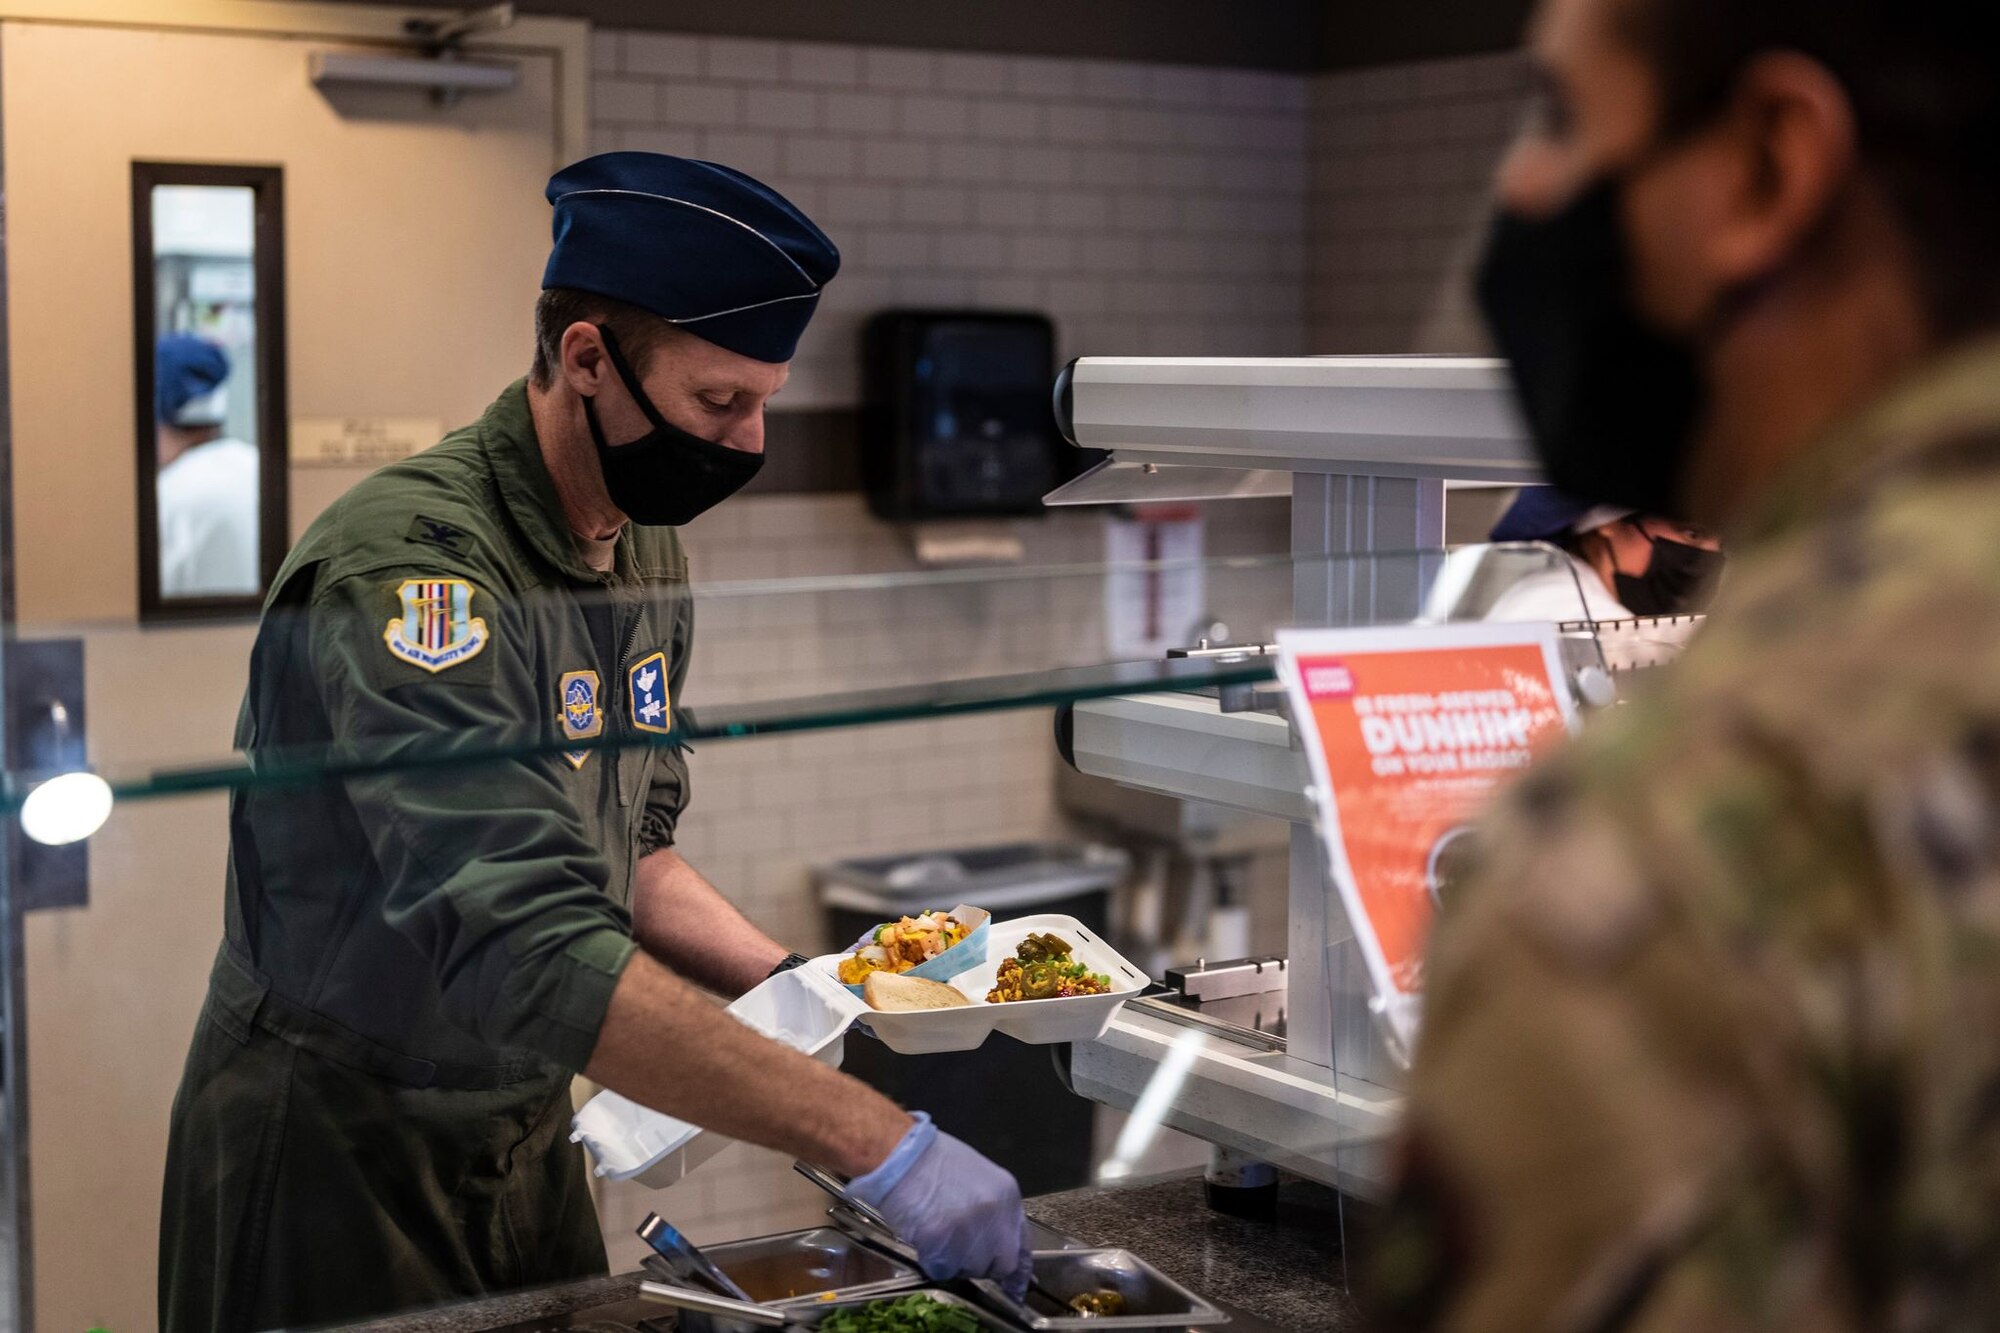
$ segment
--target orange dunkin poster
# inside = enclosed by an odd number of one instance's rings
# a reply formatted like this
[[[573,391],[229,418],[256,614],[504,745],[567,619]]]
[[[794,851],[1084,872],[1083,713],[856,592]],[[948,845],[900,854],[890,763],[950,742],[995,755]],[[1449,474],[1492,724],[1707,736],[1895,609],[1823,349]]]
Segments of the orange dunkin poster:
[[[1573,712],[1553,625],[1463,625],[1281,632],[1281,665],[1297,729],[1307,752],[1328,862],[1394,1035],[1408,1050],[1423,986],[1424,952],[1433,915],[1449,901],[1456,858],[1465,852],[1464,837],[1501,782],[1519,771],[1572,725]]]

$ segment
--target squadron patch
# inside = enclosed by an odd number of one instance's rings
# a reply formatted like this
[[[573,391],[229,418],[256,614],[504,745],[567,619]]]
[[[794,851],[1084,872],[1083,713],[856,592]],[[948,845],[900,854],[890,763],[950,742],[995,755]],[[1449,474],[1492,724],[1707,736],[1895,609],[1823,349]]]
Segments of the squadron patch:
[[[469,615],[474,588],[464,579],[405,580],[397,590],[403,613],[389,622],[382,637],[391,655],[435,674],[470,660],[481,652],[490,640],[485,620]]]
[[[565,673],[559,682],[560,719],[565,739],[578,740],[598,736],[603,730],[603,718],[600,706],[600,681],[596,671],[580,670]],[[588,759],[590,750],[564,750],[564,756],[573,768],[580,769]]]
[[[671,730],[671,703],[667,675],[667,660],[664,651],[656,651],[632,665],[628,673],[628,682],[632,724],[636,729],[659,734],[668,734]]]

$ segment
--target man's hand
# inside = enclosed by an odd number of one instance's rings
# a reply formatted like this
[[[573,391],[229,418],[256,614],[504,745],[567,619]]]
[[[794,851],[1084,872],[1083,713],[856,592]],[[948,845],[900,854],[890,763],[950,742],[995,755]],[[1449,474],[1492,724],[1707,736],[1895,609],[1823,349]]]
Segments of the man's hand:
[[[772,940],[748,920],[678,852],[667,847],[642,858],[635,871],[633,903],[634,934],[641,948],[677,973],[708,989],[733,998],[759,984],[790,951]]]
[[[620,976],[585,1074],[597,1082],[643,1105],[712,1130],[823,1165],[850,1176],[867,1172],[886,1159],[911,1126],[912,1118],[879,1093],[796,1050],[764,1037],[716,1006],[646,953],[634,953]]]
[[[997,1279],[1016,1300],[1025,1296],[1030,1275],[1030,1256],[1019,1188],[1013,1176],[956,1138],[938,1131],[927,1115],[921,1114],[880,1166],[850,1182],[850,1192],[882,1213],[903,1239],[915,1246],[926,1275],[939,1280],[964,1277]]]
[[[618,982],[586,1074],[634,1101],[700,1126],[832,1168],[851,1178],[855,1195],[876,1207],[918,1252],[925,1271],[935,1278],[991,1277],[1024,1294],[1028,1270],[1021,1196],[1014,1177],[956,1139],[937,1131],[927,1115],[910,1116],[873,1089],[739,1023],[645,953],[633,954]]]

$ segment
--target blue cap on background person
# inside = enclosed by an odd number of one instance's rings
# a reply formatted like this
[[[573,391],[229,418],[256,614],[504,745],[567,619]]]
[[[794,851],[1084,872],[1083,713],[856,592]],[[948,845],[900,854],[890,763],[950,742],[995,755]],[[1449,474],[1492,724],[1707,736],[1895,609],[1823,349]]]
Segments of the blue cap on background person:
[[[1524,487],[1489,532],[1489,540],[1499,542],[1554,541],[1563,536],[1588,532],[1632,515],[1635,511],[1628,507],[1596,504],[1575,499],[1550,486]]]
[[[638,306],[711,343],[765,363],[789,362],[817,304],[822,287],[839,271],[840,253],[828,237],[798,209],[775,191],[741,172],[713,163],[642,152],[611,152],[584,159],[555,174],[546,192],[554,208],[553,245],[542,287],[582,290]]]
[[[155,409],[159,423],[188,427],[218,425],[226,418],[226,383],[231,367],[227,355],[218,344],[192,334],[172,334],[161,337],[156,344],[155,386]]]

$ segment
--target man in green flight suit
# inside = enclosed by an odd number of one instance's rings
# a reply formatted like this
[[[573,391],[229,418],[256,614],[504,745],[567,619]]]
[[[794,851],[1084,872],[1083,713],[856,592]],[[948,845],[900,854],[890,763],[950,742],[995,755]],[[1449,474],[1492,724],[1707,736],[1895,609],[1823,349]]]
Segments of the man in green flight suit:
[[[1570,493],[1707,522],[1726,538],[1732,570],[1705,628],[1663,680],[1512,787],[1484,826],[1475,868],[1435,932],[1395,1194],[1372,1258],[1383,1325],[1464,1331],[1993,1328],[2000,1306],[2000,253],[2000,10],[1959,0],[1542,0],[1531,43],[1543,104],[1507,163],[1479,291],[1550,481]]]
[[[763,413],[839,255],[821,231],[769,187],[721,166],[644,153],[610,153],[574,164],[551,180],[555,241],[536,315],[536,363],[470,427],[361,483],[311,526],[274,581],[254,649],[237,743],[252,756],[432,757],[454,748],[504,752],[473,763],[401,765],[306,787],[242,789],[232,797],[225,932],[173,1111],[164,1193],[159,1283],[163,1328],[240,1330],[330,1321],[605,1271],[581,1150],[568,1143],[570,1081],[577,1071],[665,1113],[837,1169],[911,1241],[934,1276],[989,1276],[1025,1288],[1023,1217],[1014,1179],[928,1120],[722,1014],[691,985],[736,995],[797,960],[747,922],[672,846],[689,781],[684,756],[644,735],[668,736],[693,634],[678,525],[740,488],[761,462]]]

